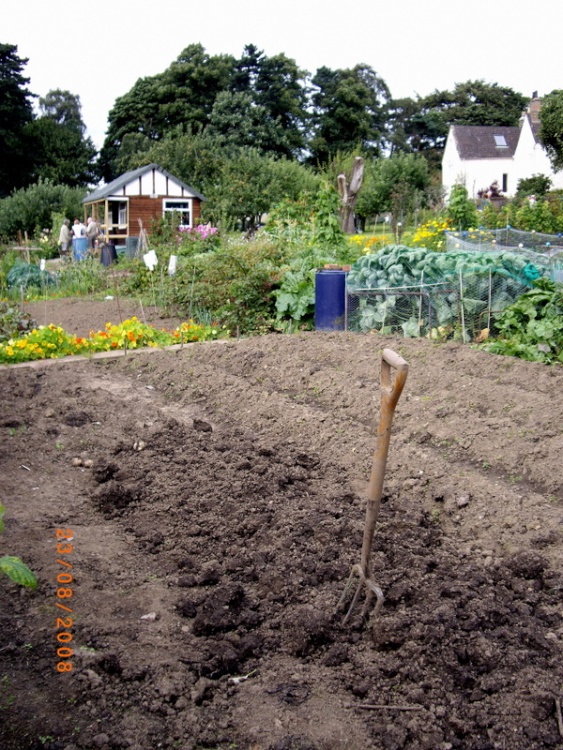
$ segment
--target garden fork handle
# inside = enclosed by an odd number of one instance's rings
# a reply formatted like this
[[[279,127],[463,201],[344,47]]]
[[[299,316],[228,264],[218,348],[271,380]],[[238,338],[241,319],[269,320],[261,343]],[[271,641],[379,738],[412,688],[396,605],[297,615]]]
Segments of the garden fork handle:
[[[373,538],[380,507],[392,425],[395,408],[402,392],[408,375],[408,363],[399,355],[391,349],[384,349],[382,354],[381,373],[381,401],[380,420],[377,432],[377,438],[368,490],[368,499],[366,513],[366,520],[360,565],[366,578],[370,577],[369,565]],[[392,368],[396,370],[396,375],[393,383],[391,375]]]

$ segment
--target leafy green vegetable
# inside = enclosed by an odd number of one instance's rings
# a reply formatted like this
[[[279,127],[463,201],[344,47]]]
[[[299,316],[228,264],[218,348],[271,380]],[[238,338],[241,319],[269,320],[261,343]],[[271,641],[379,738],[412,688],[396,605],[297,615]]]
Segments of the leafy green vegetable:
[[[547,363],[563,363],[563,285],[543,278],[534,282],[534,288],[520,297],[516,302],[505,308],[501,315],[496,318],[495,323],[496,339],[483,345],[486,350],[494,353],[518,357],[526,360]]]
[[[6,556],[1,558],[0,559],[0,571],[4,572],[13,581],[23,586],[34,589],[37,587],[37,579],[30,569],[24,564],[20,558],[12,556]]]
[[[55,284],[53,277],[46,271],[41,271],[39,266],[35,264],[16,262],[7,275],[7,283],[10,288],[26,288],[30,286],[41,287]]]
[[[5,573],[10,579],[19,584],[33,589],[37,587],[37,579],[30,569],[24,564],[20,558],[12,556],[5,556],[0,559],[0,571]],[[4,531],[3,517],[5,513],[5,508],[0,502],[0,532]]]
[[[512,302],[541,275],[538,269],[516,253],[465,251],[439,253],[423,248],[411,248],[401,245],[389,245],[377,253],[360,258],[352,267],[347,280],[348,291],[355,292],[361,301],[361,310],[356,322],[360,330],[369,330],[384,325],[403,332],[405,336],[429,335],[436,325],[443,327],[477,333],[487,326],[490,312],[499,312]],[[471,337],[463,333],[464,340]]]

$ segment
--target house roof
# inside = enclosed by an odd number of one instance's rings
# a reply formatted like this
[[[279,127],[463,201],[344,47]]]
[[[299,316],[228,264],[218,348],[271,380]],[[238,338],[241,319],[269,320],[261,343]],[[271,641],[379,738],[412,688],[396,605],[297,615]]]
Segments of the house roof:
[[[457,147],[458,154],[462,160],[509,158],[514,156],[520,133],[520,127],[502,126],[477,126],[453,125],[451,131]]]
[[[165,170],[158,165],[153,163],[125,173],[109,183],[98,188],[83,199],[81,203],[91,203],[118,194],[127,185],[151,170],[155,169],[165,176],[173,181],[193,196],[205,201],[205,197],[182,181]]]
[[[533,118],[528,112],[524,116],[526,117],[529,123],[532,134],[536,143],[540,143],[539,135],[541,124],[537,118]]]

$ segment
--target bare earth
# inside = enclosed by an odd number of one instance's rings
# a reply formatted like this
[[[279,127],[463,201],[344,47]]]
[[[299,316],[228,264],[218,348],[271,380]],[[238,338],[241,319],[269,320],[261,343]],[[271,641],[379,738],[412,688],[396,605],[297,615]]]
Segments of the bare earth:
[[[0,578],[0,747],[4,750],[152,750],[158,748],[242,750],[532,750],[563,747],[563,726],[558,711],[563,694],[562,625],[563,369],[498,357],[460,345],[342,333],[310,333],[185,346],[183,350],[1,370],[0,454],[2,501],[7,510],[0,554],[20,555],[40,578],[34,593]],[[337,605],[353,563],[359,562],[367,487],[379,413],[380,354],[384,346],[401,353],[411,367],[395,416],[380,519],[374,539],[374,574],[386,597],[378,618],[344,625]],[[118,320],[103,303],[35,303],[48,320],[82,335]],[[58,673],[57,663],[72,663],[72,671]],[[71,549],[58,536],[72,536]]]

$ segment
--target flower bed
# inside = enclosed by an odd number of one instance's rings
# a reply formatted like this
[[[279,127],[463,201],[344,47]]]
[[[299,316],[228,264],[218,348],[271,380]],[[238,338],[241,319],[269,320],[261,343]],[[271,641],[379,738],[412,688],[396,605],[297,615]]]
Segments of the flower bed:
[[[133,349],[145,347],[163,347],[183,342],[189,342],[213,340],[227,333],[215,327],[202,325],[189,321],[183,323],[173,331],[155,328],[133,317],[118,325],[107,323],[104,331],[91,331],[89,337],[85,338],[69,334],[62,328],[54,325],[41,326],[20,337],[11,339],[0,344],[0,362],[8,364],[74,355],[86,355],[94,353],[119,349]]]

